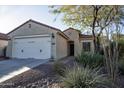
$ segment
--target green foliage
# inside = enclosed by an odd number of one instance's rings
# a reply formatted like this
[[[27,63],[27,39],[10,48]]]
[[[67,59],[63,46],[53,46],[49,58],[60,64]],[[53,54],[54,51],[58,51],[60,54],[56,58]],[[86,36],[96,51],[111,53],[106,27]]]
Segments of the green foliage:
[[[77,62],[82,64],[84,67],[89,66],[89,68],[94,68],[98,67],[103,66],[104,62],[103,64],[103,56],[99,54],[86,53],[82,51],[82,53],[77,56],[76,59]]]
[[[94,40],[94,46],[95,50],[93,51],[97,52],[99,51],[99,47],[100,41],[98,37],[100,37],[102,33],[104,33],[108,28],[112,28],[113,31],[113,27],[116,27],[116,24],[120,25],[120,27],[123,26],[124,22],[123,21],[124,17],[123,6],[107,5],[86,5],[88,6],[82,5],[62,5],[60,6],[51,6],[51,10],[53,14],[60,14],[58,15],[62,14],[62,18],[64,23],[67,25],[83,31],[90,31],[95,39]]]
[[[120,57],[124,56],[124,40],[121,40],[118,42],[119,46],[119,55]]]
[[[123,74],[124,76],[124,57],[123,57],[121,58],[120,59],[118,64],[119,66],[119,70],[120,74]]]
[[[84,67],[75,66],[74,68],[66,70],[64,78],[63,76],[62,78],[63,84],[62,82],[62,87],[71,88],[91,88],[95,87],[93,88],[98,87],[108,87],[109,85],[109,88],[111,84],[109,83],[107,78],[106,78],[104,74],[101,74],[100,76],[99,71],[101,70],[97,69],[89,69],[88,67],[84,68]]]
[[[65,64],[61,62],[55,62],[53,68],[54,66],[54,70],[58,75],[63,76],[64,76],[66,68]]]
[[[118,42],[119,52],[119,58],[118,69],[120,74],[124,75],[124,38],[120,38]]]
[[[50,7],[50,11],[54,14],[62,14],[63,22],[68,25],[74,27],[78,29],[82,29],[86,28],[91,27],[94,20],[94,15],[96,18],[96,23],[95,23],[96,25],[94,26],[99,27],[97,26],[103,27],[100,29],[104,29],[103,25],[104,27],[104,25],[108,25],[109,22],[114,20],[114,19],[118,19],[119,22],[119,18],[123,18],[120,16],[124,15],[120,8],[123,6],[104,5],[63,5],[61,6],[52,6]],[[117,10],[119,11],[117,15],[116,12],[117,14],[116,10]],[[97,11],[97,15],[96,13]],[[113,20],[112,19],[113,17]]]

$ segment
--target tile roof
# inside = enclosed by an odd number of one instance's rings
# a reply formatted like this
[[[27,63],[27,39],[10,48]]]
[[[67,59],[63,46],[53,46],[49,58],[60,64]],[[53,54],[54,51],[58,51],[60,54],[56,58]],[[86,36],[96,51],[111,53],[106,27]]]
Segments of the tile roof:
[[[19,26],[13,30],[6,34],[9,34],[16,30],[22,26],[29,22],[32,22],[46,27],[59,31],[62,31],[60,29],[47,25],[43,23],[41,23],[37,21],[30,19],[29,20]]]
[[[70,28],[67,29],[62,32],[65,32],[69,30],[74,30],[78,32],[79,32],[80,39],[81,38],[89,38],[90,39],[94,37],[91,35],[82,34],[80,31],[80,30],[75,29],[70,27]]]
[[[69,28],[64,30],[63,32],[65,32],[71,29],[72,30],[74,30],[80,33],[80,30],[79,30],[69,27]]]
[[[31,22],[44,26],[49,28],[52,29],[56,30],[67,39],[68,39],[68,36],[63,33],[60,29],[47,25],[43,23],[41,23],[37,21],[31,19],[27,21],[13,30],[6,34],[8,35],[16,30],[22,26],[29,22]]]
[[[92,37],[94,36],[90,35],[81,34],[80,37],[83,38],[94,38]]]
[[[9,38],[6,34],[0,33],[0,39],[3,40],[9,40]]]

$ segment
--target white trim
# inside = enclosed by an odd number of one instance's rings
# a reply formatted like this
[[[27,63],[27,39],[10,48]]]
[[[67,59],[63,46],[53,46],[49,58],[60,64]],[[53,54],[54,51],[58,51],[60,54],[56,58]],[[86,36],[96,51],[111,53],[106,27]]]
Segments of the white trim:
[[[41,35],[33,35],[21,36],[15,36],[14,39],[25,38],[38,37],[50,37],[52,35],[48,34],[45,34]]]

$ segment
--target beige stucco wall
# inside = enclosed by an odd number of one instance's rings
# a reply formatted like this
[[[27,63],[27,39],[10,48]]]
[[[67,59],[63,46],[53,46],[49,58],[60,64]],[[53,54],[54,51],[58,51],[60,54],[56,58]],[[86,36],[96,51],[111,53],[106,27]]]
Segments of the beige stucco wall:
[[[56,52],[57,58],[55,59],[59,59],[67,56],[68,55],[68,51],[67,50],[68,45],[67,42],[68,44],[67,39],[64,38],[58,34],[56,36]]]
[[[79,32],[74,30],[75,29],[69,29],[66,31],[63,32],[70,38],[70,40],[74,41],[74,56],[78,55],[81,51],[82,49],[81,50],[81,45],[79,36]]]
[[[91,52],[95,52],[94,51],[93,38],[88,38],[90,37],[86,38],[82,38],[78,35],[80,34],[77,30],[73,29],[69,29],[63,32],[70,38],[70,40],[74,41],[74,56],[77,56],[80,52],[81,54],[81,52],[83,49],[83,42],[91,42]]]
[[[7,48],[7,55],[8,57],[12,57],[12,42],[14,38],[14,37],[19,36],[24,36],[37,35],[50,34],[51,36],[52,32],[55,36],[57,32],[57,31],[53,29],[47,27],[34,23],[30,21],[29,22],[19,28],[8,35],[9,37],[10,35],[11,41],[10,40]],[[52,46],[51,52],[55,59],[56,57],[56,46],[55,44],[53,48]],[[53,38],[51,41],[51,43],[56,43],[56,38]],[[29,24],[31,24],[31,28],[29,28]]]
[[[60,51],[61,49],[62,48],[56,45],[61,45],[58,43],[63,42],[65,43],[66,40],[64,38],[64,41],[62,36],[58,36],[57,32],[59,31],[52,29],[45,26],[40,25],[32,22],[30,21],[24,25],[23,26],[19,28],[15,31],[9,34],[10,38],[11,36],[11,41],[10,39],[7,49],[7,55],[8,57],[12,57],[12,42],[15,36],[24,36],[37,35],[50,34],[50,35],[54,34],[54,38],[53,39],[51,35],[51,53],[52,57],[56,59],[61,58],[65,56],[66,56],[64,51],[64,54],[62,50],[62,52]],[[31,24],[31,28],[29,28],[29,24]],[[60,52],[62,53],[57,53]],[[61,39],[63,40],[60,40]]]
[[[34,35],[38,35],[45,34],[56,33],[57,31],[53,29],[40,25],[35,23],[31,21],[29,21],[29,22],[19,28],[15,31],[14,31],[8,35],[11,37],[17,36],[21,36]],[[29,24],[31,24],[31,28],[29,28]]]
[[[10,40],[9,39],[8,44],[6,51],[6,56],[8,57],[12,57],[12,40]]]
[[[4,48],[8,45],[8,41],[6,40],[0,40],[0,56],[4,56]]]

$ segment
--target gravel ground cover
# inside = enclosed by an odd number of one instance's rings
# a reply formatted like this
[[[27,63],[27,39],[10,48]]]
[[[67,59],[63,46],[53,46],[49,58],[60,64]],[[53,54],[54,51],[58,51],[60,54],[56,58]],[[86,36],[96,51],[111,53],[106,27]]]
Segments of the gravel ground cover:
[[[59,88],[60,86],[59,87],[59,82],[60,82],[58,77],[54,71],[53,70],[53,63],[55,62],[47,62],[49,63],[45,63],[32,69],[27,71],[12,78],[8,80],[1,83],[0,84],[0,88],[41,88],[39,87],[44,88],[55,88],[53,87],[57,88],[55,87]],[[66,64],[70,66],[74,64],[75,62],[74,57],[67,57],[69,58],[65,58],[59,61],[66,63],[64,64]]]
[[[0,83],[0,88],[60,88],[60,83],[59,79],[60,80],[56,73],[54,72],[53,67],[53,63],[55,62],[47,62],[49,63],[45,63],[34,68],[25,72],[14,77],[4,82]],[[66,58],[59,61],[62,62],[66,64],[67,66],[72,67],[73,67],[73,66],[75,63],[74,57],[70,57]],[[123,88],[124,86],[124,76],[122,75],[121,74],[118,78],[118,82],[119,80],[118,84],[120,88]]]

